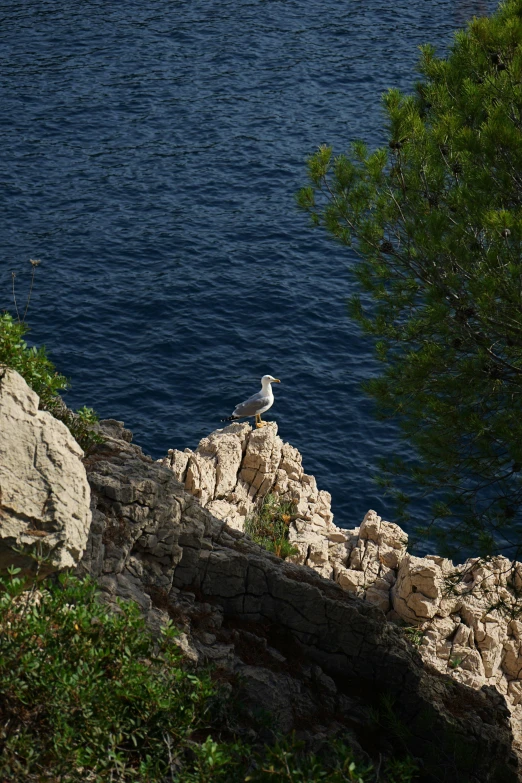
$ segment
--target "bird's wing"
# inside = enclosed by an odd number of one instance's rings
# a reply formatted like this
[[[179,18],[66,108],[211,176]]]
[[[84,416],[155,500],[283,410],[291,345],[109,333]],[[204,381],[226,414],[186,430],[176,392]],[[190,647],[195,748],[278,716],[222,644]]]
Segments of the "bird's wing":
[[[243,417],[253,416],[268,405],[269,401],[269,397],[266,396],[259,392],[237,406],[232,414],[235,416],[245,416]]]

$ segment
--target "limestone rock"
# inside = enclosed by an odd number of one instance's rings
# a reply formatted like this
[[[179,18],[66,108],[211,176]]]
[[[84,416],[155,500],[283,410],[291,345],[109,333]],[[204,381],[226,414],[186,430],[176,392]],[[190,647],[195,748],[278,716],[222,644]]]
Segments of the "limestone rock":
[[[246,519],[269,493],[276,493],[284,500],[293,503],[296,514],[290,525],[290,539],[298,553],[291,559],[297,563],[307,565],[329,579],[333,573],[333,563],[340,550],[330,548],[330,544],[346,544],[350,539],[350,535],[333,524],[330,493],[317,488],[315,478],[304,473],[300,452],[278,437],[276,423],[270,422],[264,428],[252,430],[251,425],[235,423],[215,431],[202,440],[194,452],[170,450],[167,456],[158,462],[170,468],[176,477],[201,504],[229,526],[237,530],[243,530]]]
[[[418,559],[407,553],[407,537],[401,529],[369,510],[360,526],[349,529],[334,526],[329,492],[318,489],[315,479],[304,472],[300,452],[280,440],[274,422],[254,432],[248,424],[232,424],[204,438],[195,452],[173,450],[157,465],[131,442],[131,434],[116,420],[102,423],[105,440],[84,460],[93,494],[92,525],[87,481],[81,451],[65,426],[38,408],[38,398],[15,372],[0,368],[0,566],[19,564],[28,571],[34,561],[13,551],[39,543],[51,559],[47,571],[76,565],[84,553],[77,573],[95,575],[109,603],[117,597],[135,600],[155,629],[170,615],[185,629],[178,643],[194,663],[212,662],[243,678],[246,701],[261,692],[280,727],[290,731],[303,716],[344,716],[364,734],[369,726],[366,707],[345,684],[353,681],[373,695],[378,689],[394,692],[398,717],[414,729],[414,753],[445,741],[454,766],[443,780],[467,778],[466,758],[480,756],[482,767],[472,770],[476,780],[487,782],[494,766],[503,781],[516,780],[516,760],[510,751],[511,731],[522,748],[522,621],[515,619],[522,566],[499,556],[486,563],[475,558],[459,566],[433,555]],[[288,535],[298,551],[291,564],[263,551],[243,534],[245,519],[271,491],[295,505]],[[420,655],[383,616],[419,627]],[[452,756],[456,733],[464,749],[461,762]],[[298,672],[289,664],[289,649],[294,649]],[[447,678],[437,679],[437,671],[454,679],[454,687]],[[418,715],[426,716],[426,727],[418,724]],[[277,628],[282,637],[265,635]]]
[[[521,645],[517,642],[513,640],[508,640],[503,644],[504,654],[502,665],[503,669],[509,677],[515,680],[522,680],[522,652]]]
[[[172,470],[148,461],[137,447],[112,434],[86,460],[93,496],[95,522],[79,573],[92,573],[111,602],[116,596],[137,599],[152,626],[160,616],[172,618],[185,634],[179,642],[194,662],[213,662],[224,670],[225,681],[238,674],[244,705],[260,703],[270,713],[272,724],[288,732],[305,724],[328,737],[329,727],[339,719],[348,722],[363,739],[372,728],[369,706],[381,692],[394,700],[394,715],[406,728],[404,744],[413,756],[429,757],[435,780],[448,781],[471,779],[486,783],[494,779],[516,783],[518,762],[513,752],[511,729],[504,699],[492,686],[480,686],[481,657],[471,625],[459,632],[459,645],[451,643],[456,629],[466,623],[440,616],[442,642],[464,652],[452,680],[425,666],[415,648],[404,640],[402,632],[384,618],[386,599],[396,577],[394,569],[378,560],[381,546],[399,550],[368,526],[368,538],[347,532],[347,541],[329,541],[331,520],[314,482],[299,474],[297,459],[279,450],[296,479],[285,473],[288,488],[297,481],[307,502],[306,516],[296,518],[296,536],[310,528],[314,544],[302,557],[322,569],[333,551],[349,558],[336,567],[336,580],[351,576],[365,600],[361,600],[309,568],[285,562],[256,546],[247,536],[215,517],[181,486]],[[439,564],[429,560],[430,576],[417,572],[414,559],[405,567],[406,555],[400,564],[412,585],[419,581],[429,601],[436,601]],[[268,446],[272,435],[267,435],[266,450],[259,441],[253,451],[258,459],[255,486],[262,487],[267,475],[279,475],[275,466],[278,450]],[[513,626],[504,659],[511,672],[517,667],[519,626]],[[502,680],[505,693],[517,711],[521,693],[516,680]],[[205,447],[216,477],[204,486],[217,486],[217,447],[211,444]],[[223,498],[212,497],[207,503],[232,502],[237,486]],[[427,650],[440,636],[426,628]],[[348,567],[356,538],[358,553],[353,559],[361,568]],[[369,601],[380,602],[381,610]]]
[[[186,475],[189,458],[191,453],[190,449],[185,449],[185,451],[181,451],[176,449],[169,449],[167,456],[157,461],[160,463],[171,469],[178,481],[184,484]]]
[[[274,422],[254,432],[249,425],[237,423],[214,432],[202,440],[195,452],[171,452],[163,461],[205,507],[226,524],[228,530],[243,531],[245,520],[268,493],[278,493],[282,499],[293,502],[296,513],[289,524],[289,540],[298,552],[288,561],[307,566],[322,577],[333,580],[345,591],[377,608],[392,621],[419,627],[422,638],[419,651],[423,659],[440,672],[474,688],[494,687],[505,695],[512,708],[514,724],[522,742],[522,671],[520,647],[522,643],[522,622],[513,621],[490,608],[501,603],[509,608],[516,600],[517,583],[522,587],[522,566],[499,556],[487,562],[474,558],[459,566],[444,558],[433,555],[419,558],[407,553],[408,537],[399,526],[384,520],[373,510],[368,511],[359,527],[341,528],[334,525],[329,492],[318,489],[315,479],[304,472],[301,455],[293,446],[280,440]]]
[[[262,498],[270,491],[274,484],[282,453],[282,441],[277,435],[277,425],[273,422],[260,429],[256,429],[249,434],[248,440],[243,460],[240,469],[239,477],[249,488],[249,496],[253,499],[258,496]]]
[[[363,595],[363,590],[365,582],[365,577],[363,572],[359,570],[345,568],[341,566],[336,569],[336,582],[344,589],[350,592],[352,592],[358,595]]]
[[[393,608],[404,620],[416,622],[432,618],[436,614],[442,594],[443,581],[441,567],[433,562],[423,558],[419,558],[408,554],[402,561],[397,576],[397,581],[393,590]]]
[[[377,515],[375,511],[370,510],[366,515],[360,527],[359,535],[361,539],[372,541],[380,546],[384,546],[397,552],[397,561],[389,566],[396,568],[398,564],[406,552],[408,537],[398,525],[384,521]]]
[[[86,546],[91,519],[89,486],[82,460],[83,453],[65,425],[50,414],[38,409],[39,399],[19,374],[10,369],[0,367],[0,568],[17,565],[27,571],[33,570],[35,564],[31,558],[13,550],[39,551],[48,558],[42,573],[77,566]]]

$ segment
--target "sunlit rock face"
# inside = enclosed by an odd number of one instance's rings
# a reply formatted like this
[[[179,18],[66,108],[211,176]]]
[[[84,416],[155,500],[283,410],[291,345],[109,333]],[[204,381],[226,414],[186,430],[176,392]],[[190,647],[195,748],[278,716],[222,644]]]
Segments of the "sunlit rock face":
[[[82,460],[83,453],[65,425],[46,412],[38,409],[39,399],[19,374],[10,369],[0,367],[0,569],[15,565],[22,568],[24,573],[34,572],[37,562],[29,556],[29,552],[46,557],[39,573],[46,573],[76,566],[85,550],[91,521],[90,502],[90,490]]]
[[[334,565],[338,560],[339,545],[348,541],[345,531],[333,525],[330,493],[318,489],[315,478],[304,473],[300,452],[278,436],[276,422],[270,422],[260,429],[252,429],[249,424],[233,424],[216,431],[201,441],[196,451],[171,450],[161,463],[171,468],[186,489],[200,501],[201,505],[235,529],[244,530],[245,520],[269,493],[276,493],[282,500],[293,502],[295,512],[289,525],[289,540],[299,553],[290,560],[298,564],[307,564],[327,579],[334,576]]]
[[[521,610],[522,565],[497,556],[486,563],[474,558],[457,567],[447,559],[435,556],[416,557],[407,552],[408,536],[399,526],[381,519],[373,510],[368,511],[360,526],[350,529],[338,528],[333,521],[329,493],[317,488],[315,478],[304,473],[300,451],[279,439],[275,422],[253,431],[250,425],[236,423],[214,432],[201,442],[196,450],[171,450],[161,462],[172,470],[184,487],[218,518],[237,530],[243,530],[245,520],[268,493],[277,493],[282,500],[293,501],[295,512],[289,524],[289,539],[299,552],[289,561],[307,566],[365,602],[379,608],[390,621],[420,629],[415,637],[424,660],[454,679],[477,689],[485,685],[494,687],[505,696],[510,708],[517,738],[522,740],[522,620],[516,620],[517,608]]]

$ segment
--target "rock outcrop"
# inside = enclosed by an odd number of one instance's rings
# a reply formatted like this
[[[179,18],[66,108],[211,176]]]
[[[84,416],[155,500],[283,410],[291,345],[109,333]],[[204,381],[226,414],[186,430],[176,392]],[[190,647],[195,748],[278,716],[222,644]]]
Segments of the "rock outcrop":
[[[9,369],[0,367],[0,569],[14,564],[26,571],[34,570],[35,560],[24,553],[39,551],[48,558],[41,570],[41,574],[76,566],[86,546],[91,520],[90,505],[90,490],[82,460],[83,453],[65,425],[47,413],[38,409],[39,399],[19,374]]]
[[[198,499],[201,505],[232,528],[243,531],[245,521],[268,493],[275,492],[283,499],[292,501],[295,509],[289,532],[290,540],[299,553],[292,561],[298,564],[308,565],[326,578],[333,578],[335,564],[341,560],[350,538],[345,531],[334,526],[330,494],[324,490],[318,490],[314,477],[304,473],[300,452],[277,436],[277,425],[271,421],[264,428],[252,430],[251,425],[235,423],[213,433],[201,441],[196,451],[170,450],[167,457],[160,462],[171,469],[188,492]]]
[[[442,673],[476,689],[491,686],[505,696],[509,706],[517,745],[522,745],[522,565],[498,556],[486,563],[476,558],[456,567],[448,560],[437,556],[415,557],[407,552],[408,536],[398,525],[384,521],[373,511],[369,511],[358,528],[342,529],[334,525],[329,493],[318,489],[314,477],[304,474],[300,452],[277,437],[277,424],[272,423],[253,432],[249,424],[235,424],[216,431],[201,441],[195,452],[171,450],[161,462],[172,470],[188,491],[216,516],[241,531],[247,516],[252,514],[268,493],[274,492],[294,504],[295,512],[289,525],[289,538],[298,550],[298,555],[291,559],[338,583],[344,590],[381,610],[389,620],[408,626],[424,660]]]
[[[456,569],[442,558],[413,558],[407,551],[405,534],[370,511],[359,528],[349,531],[334,526],[329,497],[303,471],[299,452],[279,440],[274,424],[252,433],[248,426],[236,424],[210,435],[196,452],[171,452],[164,467],[143,454],[119,421],[102,422],[103,443],[95,445],[82,465],[82,453],[65,426],[38,409],[38,398],[15,372],[0,370],[0,567],[20,563],[27,571],[33,562],[27,553],[36,547],[49,557],[47,571],[77,566],[77,573],[95,576],[108,602],[118,598],[136,600],[154,629],[171,617],[182,630],[178,644],[194,662],[213,663],[217,674],[234,692],[246,710],[270,713],[271,725],[313,740],[340,735],[364,757],[394,756],[397,737],[421,765],[422,781],[506,783],[520,779],[520,759],[512,736],[520,692],[522,623],[514,618],[507,623],[502,608],[513,599],[521,574],[500,557],[488,564],[472,561]],[[291,500],[295,509],[289,531],[299,553],[287,563],[261,549],[243,532],[244,520],[269,491]],[[390,619],[402,619],[419,629],[423,642],[417,650]],[[90,484],[92,517],[88,508]]]
[[[188,655],[198,661],[212,661],[239,693],[242,705],[269,710],[273,726],[327,735],[338,730],[372,757],[393,750],[395,735],[386,720],[379,722],[379,704],[392,705],[395,723],[412,756],[423,758],[423,781],[517,781],[519,762],[513,750],[509,717],[504,698],[492,688],[472,689],[426,665],[400,629],[386,620],[378,607],[300,564],[285,562],[261,549],[238,529],[252,503],[275,483],[285,492],[301,486],[299,518],[314,524],[329,534],[335,534],[326,494],[317,493],[314,481],[304,477],[296,452],[265,441],[239,424],[225,429],[226,448],[208,438],[199,456],[172,454],[169,469],[144,456],[120,423],[111,421],[102,423],[105,443],[95,446],[85,462],[92,491],[93,520],[90,538],[79,572],[94,575],[110,601],[118,596],[138,601],[153,627],[169,616],[185,630],[179,641]],[[359,549],[363,568],[366,550],[380,549],[388,562],[404,545],[392,546],[379,520],[367,521],[368,535]],[[328,561],[334,573],[335,547],[344,546],[347,558],[356,550],[355,542],[327,538]],[[217,501],[230,506],[227,522],[216,517]],[[309,547],[300,557],[311,563]],[[194,491],[187,492],[177,478]]]

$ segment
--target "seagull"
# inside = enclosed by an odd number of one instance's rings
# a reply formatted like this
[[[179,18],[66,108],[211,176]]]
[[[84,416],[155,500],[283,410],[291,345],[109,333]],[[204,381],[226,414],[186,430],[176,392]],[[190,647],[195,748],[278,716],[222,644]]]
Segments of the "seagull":
[[[264,375],[261,380],[261,390],[242,403],[237,406],[231,416],[221,421],[234,421],[241,418],[255,417],[255,424],[256,428],[261,428],[267,423],[261,419],[261,414],[266,412],[274,404],[274,397],[271,386],[272,383],[280,383],[281,381],[270,375]]]

